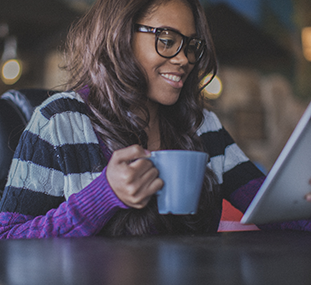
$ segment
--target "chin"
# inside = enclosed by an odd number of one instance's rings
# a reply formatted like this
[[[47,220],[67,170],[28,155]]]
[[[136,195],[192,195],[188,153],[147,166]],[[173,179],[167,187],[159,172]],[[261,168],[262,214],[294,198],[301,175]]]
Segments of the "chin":
[[[161,104],[167,106],[172,106],[177,103],[178,100],[175,100],[175,101],[164,104]]]
[[[179,93],[178,96],[172,96],[169,98],[164,98],[163,100],[159,100],[158,103],[162,104],[160,105],[170,106],[175,104],[179,99]]]
[[[158,104],[166,106],[170,106],[175,104],[179,99],[180,97],[180,93],[176,94],[178,93],[173,94],[169,94],[165,93],[168,95],[162,96],[151,96],[149,97],[150,101],[151,101]],[[165,94],[164,92],[161,94]]]
[[[171,101],[165,100],[161,101],[157,101],[158,104],[165,106],[171,106],[175,104],[178,100],[178,98],[175,100],[169,100]]]

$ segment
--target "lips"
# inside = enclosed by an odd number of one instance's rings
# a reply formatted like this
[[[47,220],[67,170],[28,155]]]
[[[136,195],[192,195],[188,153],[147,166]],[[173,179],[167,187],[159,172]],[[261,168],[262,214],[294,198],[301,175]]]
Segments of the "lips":
[[[162,73],[160,74],[164,80],[174,88],[177,89],[181,89],[183,87],[183,83],[182,76],[180,75],[169,73]]]

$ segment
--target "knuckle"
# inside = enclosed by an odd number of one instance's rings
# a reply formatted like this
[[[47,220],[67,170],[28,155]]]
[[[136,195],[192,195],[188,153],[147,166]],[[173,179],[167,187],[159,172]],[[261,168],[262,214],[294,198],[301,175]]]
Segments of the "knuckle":
[[[141,204],[136,204],[136,207],[134,208],[138,209],[142,209],[147,205]]]
[[[134,147],[133,148],[137,151],[141,151],[142,147],[140,145],[136,144],[132,146]]]
[[[137,188],[132,184],[128,184],[127,187],[127,192],[129,196],[130,196],[132,201],[135,202],[135,201],[137,198],[136,199],[135,195],[137,192]]]
[[[134,208],[139,208],[137,209],[143,208],[142,201],[139,197],[134,197],[136,196],[132,197],[131,197],[130,201]]]
[[[149,174],[148,175],[152,181],[158,178],[159,176],[159,172],[157,168],[153,167],[149,170],[148,171]]]
[[[132,150],[134,155],[140,155],[142,150],[141,146],[137,145],[133,145],[133,150]]]
[[[158,178],[155,180],[156,186],[156,187],[158,190],[163,188],[164,184],[164,181],[162,179]]]
[[[150,160],[146,159],[138,159],[136,162],[136,167],[139,169],[144,169],[148,170],[152,168],[153,166],[152,162]]]
[[[120,150],[115,150],[112,154],[111,158],[112,162],[114,160],[118,161],[120,158]]]
[[[131,184],[133,181],[134,174],[133,170],[129,167],[126,167],[120,174],[120,176],[126,185],[127,184]]]
[[[154,173],[155,177],[158,177],[159,175],[159,171],[156,167],[152,167],[153,175]]]

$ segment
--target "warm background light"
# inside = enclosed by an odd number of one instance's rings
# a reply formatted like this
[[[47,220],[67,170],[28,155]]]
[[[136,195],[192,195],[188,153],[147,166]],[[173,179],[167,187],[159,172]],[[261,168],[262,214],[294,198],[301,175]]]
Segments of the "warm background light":
[[[17,82],[19,79],[21,75],[21,71],[22,71],[21,65],[19,61],[15,59],[12,59],[5,62],[2,67],[1,76],[3,82],[8,85],[11,85]]]
[[[217,76],[215,76],[211,82],[204,88],[203,93],[204,91],[204,96],[210,99],[217,99],[220,95],[222,91],[222,83],[219,77]],[[203,84],[205,84],[211,79],[211,75],[209,75],[205,77],[203,81]]]
[[[306,27],[302,29],[302,36],[301,34],[302,39],[303,53],[305,58],[309,61],[311,61],[311,27]]]

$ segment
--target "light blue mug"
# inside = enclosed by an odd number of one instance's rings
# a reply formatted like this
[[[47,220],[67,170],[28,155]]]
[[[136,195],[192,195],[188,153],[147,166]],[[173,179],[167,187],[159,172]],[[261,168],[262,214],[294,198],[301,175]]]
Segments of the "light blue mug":
[[[160,214],[174,214],[178,215],[189,214],[196,214],[203,182],[205,170],[209,157],[207,153],[195,151],[179,150],[163,150],[159,151],[152,151],[150,159],[159,172],[159,176],[164,182],[164,186],[157,194],[158,210]]]

